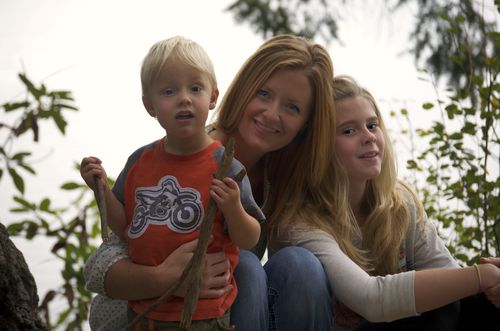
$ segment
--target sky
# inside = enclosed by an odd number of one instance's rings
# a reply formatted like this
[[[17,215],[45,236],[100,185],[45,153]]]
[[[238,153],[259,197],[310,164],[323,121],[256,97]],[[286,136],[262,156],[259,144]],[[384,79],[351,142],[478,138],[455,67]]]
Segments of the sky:
[[[35,84],[43,82],[50,90],[61,89],[72,91],[79,111],[65,113],[68,123],[66,135],[60,134],[52,123],[41,123],[41,142],[35,145],[30,135],[14,143],[13,150],[34,150],[33,161],[38,174],[35,178],[26,175],[28,200],[57,195],[61,184],[67,181],[82,181],[73,166],[85,156],[94,155],[101,158],[109,176],[116,177],[123,166],[129,154],[137,148],[163,136],[164,132],[142,107],[139,74],[141,62],[152,43],[176,35],[182,35],[201,44],[212,59],[218,79],[221,100],[226,88],[244,60],[265,40],[247,25],[235,23],[231,13],[224,10],[233,0],[218,0],[214,1],[194,0],[171,1],[167,0],[15,0],[0,0],[0,104],[23,98],[24,92],[17,74],[24,71]],[[412,56],[404,52],[409,46],[408,35],[413,23],[410,9],[385,18],[383,9],[376,6],[382,2],[370,0],[352,4],[349,12],[339,24],[341,42],[325,43],[318,39],[330,52],[334,65],[335,74],[350,74],[375,95],[385,115],[391,110],[407,107],[418,120],[423,119],[419,112],[421,103],[435,99],[434,89],[417,70]],[[54,274],[46,272],[54,262],[49,252],[50,244],[43,238],[31,242],[15,239],[37,281],[40,297],[56,282]],[[7,210],[12,206],[11,197],[16,192],[9,178],[5,176],[0,182],[0,219],[7,223],[13,218]],[[0,114],[2,122],[14,119]],[[0,141],[3,145],[5,138],[0,131]],[[60,204],[67,203],[62,196]]]

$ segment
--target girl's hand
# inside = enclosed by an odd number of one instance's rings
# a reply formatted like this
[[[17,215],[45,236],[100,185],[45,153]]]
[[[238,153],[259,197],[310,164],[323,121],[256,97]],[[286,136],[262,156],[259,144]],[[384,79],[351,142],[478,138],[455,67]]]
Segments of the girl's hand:
[[[488,299],[498,308],[500,308],[500,282],[497,283],[497,284],[491,287],[487,288],[484,292]],[[500,268],[500,258],[498,257],[490,257],[486,258],[482,257],[480,260],[481,265],[482,264],[489,263],[494,265],[498,268]]]
[[[101,181],[103,187],[107,187],[107,176],[105,171],[101,164],[103,162],[96,157],[90,156],[92,157],[86,157],[82,159],[80,167],[80,173],[85,182],[89,188],[96,192],[96,184],[95,177],[98,177]]]

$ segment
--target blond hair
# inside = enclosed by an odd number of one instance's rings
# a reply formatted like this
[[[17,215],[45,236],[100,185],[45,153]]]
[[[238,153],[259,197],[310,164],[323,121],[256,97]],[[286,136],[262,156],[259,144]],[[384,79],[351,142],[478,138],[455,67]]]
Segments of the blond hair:
[[[384,154],[382,159],[381,172],[377,177],[368,181],[361,208],[367,216],[360,230],[349,204],[345,201],[337,201],[335,208],[339,210],[348,210],[348,212],[338,216],[335,220],[336,226],[332,228],[333,234],[346,254],[366,270],[378,275],[382,275],[399,272],[400,249],[404,246],[404,242],[409,226],[411,218],[410,206],[417,206],[417,221],[423,219],[423,207],[413,190],[408,186],[397,179],[397,169],[391,142],[380,111],[374,98],[369,91],[362,87],[352,78],[348,76],[338,76],[333,80],[335,102],[350,98],[362,97],[372,105],[376,113],[385,142]],[[340,177],[347,178],[346,172],[339,160],[335,158],[333,170],[338,185]],[[342,181],[344,187],[340,187],[341,191],[348,188],[346,181]]]
[[[301,131],[291,143],[277,151],[269,152],[266,156],[266,163],[270,185],[270,190],[263,208],[271,230],[278,225],[311,213],[304,210],[312,208],[315,213],[317,206],[323,206],[325,202],[323,190],[327,190],[324,179],[328,172],[333,152],[331,145],[331,135],[335,128],[335,116],[332,90],[333,68],[330,56],[325,48],[305,38],[291,35],[278,35],[267,40],[245,62],[231,83],[216,113],[214,126],[228,134],[236,130],[248,103],[275,71],[283,69],[301,71],[307,76],[313,90],[313,103],[309,117]]]
[[[140,74],[142,90],[143,95],[147,95],[150,90],[151,86],[158,77],[170,57],[175,57],[185,64],[190,66],[207,74],[213,91],[217,85],[216,77],[213,64],[207,53],[198,43],[181,36],[177,36],[156,42],[150,49],[143,61]]]

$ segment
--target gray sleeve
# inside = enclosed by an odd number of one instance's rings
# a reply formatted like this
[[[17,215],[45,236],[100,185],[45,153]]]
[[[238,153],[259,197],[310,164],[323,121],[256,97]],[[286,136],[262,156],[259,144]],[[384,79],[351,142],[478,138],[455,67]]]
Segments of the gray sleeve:
[[[320,260],[324,267],[334,296],[351,309],[369,321],[374,322],[388,322],[398,319],[417,315],[415,306],[414,285],[415,272],[413,271],[384,276],[371,276],[351,260],[348,256],[343,253],[335,239],[324,231],[309,228],[291,230],[288,234],[292,245],[302,246],[310,251]]]
[[[262,211],[256,202],[253,196],[249,179],[247,175],[245,175],[241,182],[238,183],[240,190],[240,196],[242,205],[246,212],[252,216],[256,219],[261,223],[265,221],[265,217]]]
[[[417,225],[416,229],[414,251],[415,257],[414,264],[415,270],[434,268],[450,268],[459,267],[458,262],[454,259],[437,232],[435,225],[430,220],[422,220],[423,224],[421,226]]]
[[[439,236],[435,225],[428,219],[424,212],[420,221],[417,216],[417,208],[414,201],[410,200],[411,221],[405,243],[406,249],[407,266],[408,270],[419,270],[433,268],[446,268],[459,267],[458,262],[454,259],[442,240]]]
[[[101,244],[99,248],[91,254],[84,267],[84,276],[86,288],[90,291],[104,295],[106,295],[105,290],[105,277],[110,267],[119,260],[129,258],[126,243],[112,233],[111,233],[108,241]]]

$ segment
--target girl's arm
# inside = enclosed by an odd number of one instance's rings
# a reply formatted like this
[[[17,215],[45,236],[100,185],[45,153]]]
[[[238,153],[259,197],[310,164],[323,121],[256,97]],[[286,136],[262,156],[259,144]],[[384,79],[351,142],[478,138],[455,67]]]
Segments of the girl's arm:
[[[415,303],[417,312],[420,313],[438,308],[450,303],[481,292],[494,286],[500,284],[500,269],[492,264],[481,264],[476,267],[454,268],[446,268],[422,270],[416,272],[414,285],[415,289]]]
[[[334,297],[371,322],[387,322],[416,315],[479,292],[478,280],[474,276],[474,268],[432,269],[417,272],[412,271],[386,276],[371,276],[362,269],[343,253],[336,241],[332,236],[320,230],[305,226],[301,228],[296,227],[290,231],[282,231],[290,236],[289,244],[301,246],[309,250],[316,255],[323,265],[327,274]],[[481,265],[480,271],[483,277],[483,287],[487,288],[500,283],[500,269],[496,270],[492,267],[485,268]]]

